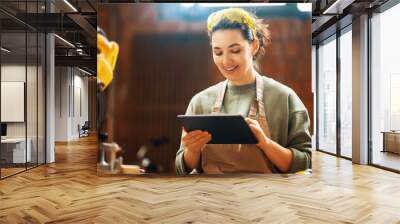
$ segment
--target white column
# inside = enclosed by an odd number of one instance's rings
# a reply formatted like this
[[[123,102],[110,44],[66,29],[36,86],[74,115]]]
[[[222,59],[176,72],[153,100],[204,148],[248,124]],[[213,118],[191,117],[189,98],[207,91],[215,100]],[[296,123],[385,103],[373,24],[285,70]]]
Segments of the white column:
[[[50,33],[46,35],[46,163],[50,163],[55,162],[55,147],[54,143],[55,129],[55,45],[54,34]],[[49,0],[46,3],[47,12],[54,12],[54,7]]]
[[[54,146],[55,126],[55,57],[54,50],[55,46],[54,41],[54,34],[47,34],[46,39],[46,63],[47,61],[46,70],[46,86],[47,84],[46,101],[47,105],[46,112],[47,117],[46,118],[46,146],[47,144],[46,153],[46,163],[51,163],[55,161],[55,150]]]
[[[352,93],[353,97],[352,106],[352,159],[354,163],[361,164],[368,164],[368,38],[368,15],[362,15],[354,19],[353,18],[352,31],[353,31],[352,38],[352,71],[353,75],[352,84]]]

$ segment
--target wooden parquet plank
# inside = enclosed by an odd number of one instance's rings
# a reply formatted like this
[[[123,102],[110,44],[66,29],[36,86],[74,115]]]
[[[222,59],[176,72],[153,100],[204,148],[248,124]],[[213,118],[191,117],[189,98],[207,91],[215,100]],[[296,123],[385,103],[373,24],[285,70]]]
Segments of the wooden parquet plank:
[[[57,144],[56,153],[56,163],[37,168],[4,180],[0,182],[0,223],[158,223],[367,223],[400,223],[400,175],[368,166],[355,165],[348,161],[317,152],[313,154],[314,173],[310,175],[256,175],[196,176],[185,177],[163,176],[130,176],[98,177],[96,171],[96,141],[91,137],[66,144]]]

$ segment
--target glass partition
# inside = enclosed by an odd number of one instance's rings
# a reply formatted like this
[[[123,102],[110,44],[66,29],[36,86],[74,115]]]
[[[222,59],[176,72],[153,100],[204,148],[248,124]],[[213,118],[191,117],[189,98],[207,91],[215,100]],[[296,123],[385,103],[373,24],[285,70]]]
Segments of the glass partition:
[[[9,21],[6,23],[0,22],[0,38],[1,54],[0,61],[1,73],[0,77],[1,103],[0,107],[1,115],[1,133],[2,137],[0,147],[0,178],[4,178],[36,166],[45,162],[45,71],[44,67],[46,54],[45,51],[45,35],[35,28],[24,23],[21,19],[29,13],[40,13],[44,12],[44,1],[0,1],[0,7],[6,11],[0,11],[0,19]]]
[[[26,162],[30,162],[31,153],[29,141],[27,145],[26,104],[26,95],[27,87],[26,83],[27,73],[27,50],[26,46],[27,36],[25,31],[23,32],[2,32],[1,37],[2,54],[1,61],[1,120],[4,131],[2,134],[1,147],[2,169],[1,173],[3,178],[22,171],[26,169]]]
[[[37,103],[38,101],[37,110],[37,147],[37,161],[39,165],[45,163],[46,154],[45,149],[45,92],[46,94],[45,87],[46,87],[45,82],[46,81],[45,76],[45,64],[46,56],[45,47],[46,41],[44,33],[38,33],[38,61],[37,68],[38,72],[37,77]]]

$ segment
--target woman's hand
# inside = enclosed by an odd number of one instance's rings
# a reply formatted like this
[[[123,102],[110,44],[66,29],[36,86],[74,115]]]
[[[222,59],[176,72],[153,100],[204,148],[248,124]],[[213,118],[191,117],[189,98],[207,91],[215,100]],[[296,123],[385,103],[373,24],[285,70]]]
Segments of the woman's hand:
[[[205,131],[196,130],[194,131],[189,132],[182,138],[182,142],[185,147],[185,153],[187,152],[189,153],[200,154],[205,145],[211,140],[211,134]]]
[[[200,156],[203,149],[207,142],[211,141],[211,135],[204,131],[195,130],[197,131],[192,131],[188,133],[186,133],[182,139],[182,142],[184,146],[184,160],[187,167],[192,170],[197,168],[199,166],[200,160]]]
[[[292,151],[288,149],[283,147],[266,136],[260,125],[257,120],[249,118],[245,118],[245,120],[256,137],[260,143],[256,145],[264,152],[264,153],[274,165],[278,167],[281,172],[288,172],[292,164],[293,156]]]
[[[265,148],[271,141],[265,134],[258,121],[250,118],[245,118],[245,120],[249,126],[251,130],[256,137],[259,143],[256,145],[260,148]]]

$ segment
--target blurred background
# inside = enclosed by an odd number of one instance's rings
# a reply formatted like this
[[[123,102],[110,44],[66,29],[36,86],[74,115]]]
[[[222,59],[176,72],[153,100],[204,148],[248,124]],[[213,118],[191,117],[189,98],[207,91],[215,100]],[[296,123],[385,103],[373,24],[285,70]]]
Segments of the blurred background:
[[[121,46],[113,82],[106,91],[106,102],[107,106],[105,128],[109,135],[109,141],[116,141],[124,151],[124,164],[141,164],[137,156],[139,150],[143,145],[147,146],[146,157],[146,165],[151,164],[153,172],[175,173],[174,163],[175,155],[180,143],[181,127],[176,118],[177,114],[184,114],[191,98],[200,91],[223,80],[212,59],[212,54],[206,30],[206,22],[208,15],[214,11],[231,6],[242,7],[262,18],[269,24],[272,39],[262,63],[262,73],[292,88],[299,96],[307,108],[313,123],[313,103],[311,65],[311,3],[294,3],[244,4],[186,3],[142,4],[101,4],[98,8],[98,26],[104,30],[110,40],[116,41]]]

